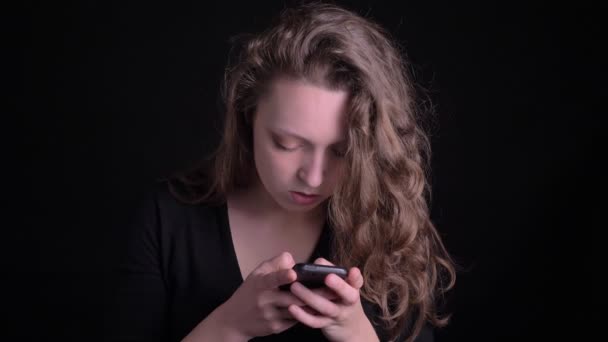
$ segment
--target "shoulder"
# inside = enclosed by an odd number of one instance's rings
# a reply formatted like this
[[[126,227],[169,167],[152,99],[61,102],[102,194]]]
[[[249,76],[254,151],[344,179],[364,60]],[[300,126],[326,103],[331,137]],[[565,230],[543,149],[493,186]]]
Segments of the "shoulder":
[[[194,222],[199,223],[210,221],[214,221],[217,219],[218,211],[221,207],[222,203],[192,203],[182,200],[176,192],[172,190],[171,183],[167,180],[158,180],[148,186],[145,190],[137,206],[137,214],[136,220],[147,224],[161,230],[174,230],[189,225]]]
[[[149,185],[136,202],[134,211],[124,230],[126,247],[125,252],[130,260],[134,260],[137,265],[145,264],[154,265],[155,269],[164,266],[165,272],[169,271],[167,267],[172,263],[170,258],[186,255],[190,252],[187,248],[204,249],[209,243],[216,244],[221,240],[226,220],[223,214],[223,206],[200,203],[192,204],[181,201],[171,192],[167,181],[162,180]]]
[[[163,179],[156,181],[145,190],[142,203],[156,207],[157,210],[168,214],[182,212],[180,213],[191,212],[204,213],[209,212],[218,207],[221,206],[221,202],[195,202],[186,200],[182,194],[175,187],[169,180]]]

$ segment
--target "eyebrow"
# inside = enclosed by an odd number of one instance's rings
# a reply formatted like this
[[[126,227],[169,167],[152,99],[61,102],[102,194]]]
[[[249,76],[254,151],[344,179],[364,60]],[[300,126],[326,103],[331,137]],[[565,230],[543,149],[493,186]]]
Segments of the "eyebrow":
[[[278,127],[273,127],[275,128],[269,128],[270,132],[272,133],[284,135],[298,139],[308,144],[313,145],[313,143],[307,139],[301,136],[294,132],[289,131],[289,130]],[[343,139],[330,144],[330,146],[334,146],[346,143],[346,139]]]

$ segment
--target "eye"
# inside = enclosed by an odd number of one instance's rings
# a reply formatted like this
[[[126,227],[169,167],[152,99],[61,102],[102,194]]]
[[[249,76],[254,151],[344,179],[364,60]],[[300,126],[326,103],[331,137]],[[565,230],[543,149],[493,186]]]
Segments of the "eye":
[[[296,146],[290,147],[292,146],[286,146],[280,143],[275,139],[272,139],[273,142],[275,147],[281,150],[288,151],[294,151],[300,146]]]

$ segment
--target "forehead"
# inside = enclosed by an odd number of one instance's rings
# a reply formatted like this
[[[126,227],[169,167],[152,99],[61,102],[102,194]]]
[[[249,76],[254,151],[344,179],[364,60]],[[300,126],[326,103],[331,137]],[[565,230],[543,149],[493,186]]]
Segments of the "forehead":
[[[345,132],[346,114],[348,102],[348,93],[343,90],[333,90],[301,80],[285,79],[278,79],[272,82],[265,97],[261,99],[258,105],[258,114],[261,124],[269,128],[285,129],[304,137],[311,141],[321,144],[344,138]]]

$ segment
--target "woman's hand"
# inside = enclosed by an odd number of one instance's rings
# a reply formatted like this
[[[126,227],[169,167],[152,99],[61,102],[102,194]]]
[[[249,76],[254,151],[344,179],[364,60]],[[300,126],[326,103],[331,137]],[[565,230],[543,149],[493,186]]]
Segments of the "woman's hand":
[[[237,339],[245,341],[254,337],[280,333],[298,323],[286,308],[290,306],[295,306],[299,307],[305,305],[289,291],[282,291],[277,288],[281,285],[288,284],[296,280],[297,275],[292,268],[295,264],[293,257],[287,251],[260,264],[247,278],[227,302],[218,307],[221,319]]]
[[[355,267],[350,269],[345,280],[333,274],[328,275],[325,279],[325,285],[337,295],[337,300],[330,300],[327,296],[311,290],[297,282],[291,285],[291,292],[306,305],[289,305],[288,311],[296,320],[312,328],[320,328],[328,339],[332,341],[378,341],[378,337],[363,310],[359,292],[363,284],[363,278],[359,269]],[[334,265],[323,258],[319,258],[314,263],[328,265]]]

